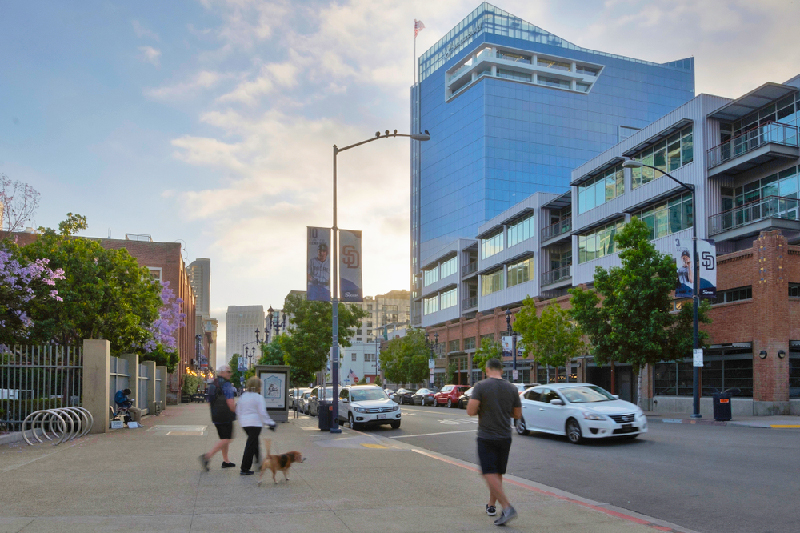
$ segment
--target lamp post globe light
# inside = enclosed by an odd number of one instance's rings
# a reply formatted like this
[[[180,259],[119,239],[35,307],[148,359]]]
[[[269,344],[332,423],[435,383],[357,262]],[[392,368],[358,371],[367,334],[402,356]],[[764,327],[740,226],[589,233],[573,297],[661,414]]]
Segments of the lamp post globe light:
[[[691,192],[693,216],[692,227],[693,255],[693,356],[700,349],[699,344],[698,315],[699,303],[699,289],[700,283],[698,253],[697,228],[697,214],[696,189],[695,185],[682,182],[671,175],[654,166],[648,165],[635,160],[627,160],[622,163],[622,167],[631,169],[645,167],[655,170],[674,181],[683,188]],[[701,416],[699,412],[699,367],[693,363],[693,411],[691,418],[699,419]]]
[[[338,276],[338,251],[337,186],[337,159],[338,153],[381,139],[401,137],[407,137],[413,140],[422,142],[430,140],[430,134],[426,129],[424,133],[410,134],[400,134],[396,131],[385,130],[383,137],[380,131],[376,132],[375,137],[340,148],[333,144],[333,244],[332,248],[333,254],[330,258],[333,265],[333,279],[331,295],[332,313],[332,332],[331,365],[333,393],[332,398],[332,418],[330,426],[330,433],[341,433],[338,423],[338,403],[337,399],[339,394],[338,387],[339,372],[338,325],[338,293],[339,289]]]

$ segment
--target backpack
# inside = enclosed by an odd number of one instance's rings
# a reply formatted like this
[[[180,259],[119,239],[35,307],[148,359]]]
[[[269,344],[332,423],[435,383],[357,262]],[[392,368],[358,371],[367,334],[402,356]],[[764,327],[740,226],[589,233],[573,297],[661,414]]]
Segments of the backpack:
[[[219,380],[217,378],[213,385],[214,390],[209,392],[210,402],[210,406],[212,422],[216,424],[221,424],[232,423],[236,418],[235,412],[230,409],[228,405]]]

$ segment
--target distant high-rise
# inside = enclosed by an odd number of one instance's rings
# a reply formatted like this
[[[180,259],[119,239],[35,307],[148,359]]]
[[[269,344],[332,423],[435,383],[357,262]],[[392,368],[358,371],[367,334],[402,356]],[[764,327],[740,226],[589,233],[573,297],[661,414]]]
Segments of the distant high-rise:
[[[197,313],[201,315],[205,318],[210,317],[210,258],[198,258],[189,265],[189,271],[190,283],[196,297],[197,307]]]
[[[255,329],[263,331],[265,324],[265,313],[262,305],[255,306],[228,306],[226,316],[226,356],[225,363],[229,362],[234,354],[244,354],[245,347],[252,349],[256,347]],[[223,364],[222,360],[217,362],[219,365]]]

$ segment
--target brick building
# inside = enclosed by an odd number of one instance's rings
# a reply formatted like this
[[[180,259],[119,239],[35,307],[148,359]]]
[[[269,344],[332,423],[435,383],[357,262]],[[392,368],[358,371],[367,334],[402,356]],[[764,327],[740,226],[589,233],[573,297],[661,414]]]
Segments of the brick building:
[[[167,403],[179,403],[180,393],[186,369],[195,367],[196,299],[190,283],[187,267],[182,256],[182,242],[153,242],[149,236],[133,236],[133,239],[110,239],[102,238],[97,240],[105,249],[126,249],[139,265],[147,268],[150,272],[151,278],[163,282],[167,282],[177,297],[183,300],[182,311],[185,315],[186,326],[177,331],[177,347],[180,358],[176,371],[168,376],[167,395]]]

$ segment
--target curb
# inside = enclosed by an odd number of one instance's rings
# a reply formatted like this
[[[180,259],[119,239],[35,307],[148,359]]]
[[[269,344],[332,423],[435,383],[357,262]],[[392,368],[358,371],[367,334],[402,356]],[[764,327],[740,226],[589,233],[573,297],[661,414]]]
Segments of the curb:
[[[0,435],[0,445],[15,443],[24,440],[22,432],[11,432],[11,433]]]
[[[743,427],[763,428],[786,429],[800,429],[800,424],[772,424],[754,421],[752,422],[726,421],[709,420],[695,419],[647,418],[648,423],[662,422],[660,423],[684,424],[720,426]]]

